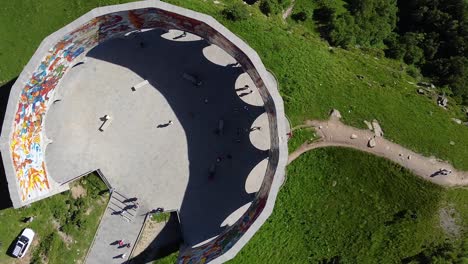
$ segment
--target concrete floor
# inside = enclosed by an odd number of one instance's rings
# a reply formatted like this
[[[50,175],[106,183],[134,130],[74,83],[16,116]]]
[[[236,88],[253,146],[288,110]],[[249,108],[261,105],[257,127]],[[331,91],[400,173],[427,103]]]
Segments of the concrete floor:
[[[183,236],[186,246],[193,246],[217,235],[224,229],[223,223],[233,223],[239,215],[232,213],[252,201],[265,172],[264,165],[256,166],[261,162],[265,163],[269,141],[268,121],[258,92],[241,67],[232,67],[233,58],[224,52],[193,36],[182,37],[176,32],[155,30],[131,35],[124,39],[115,39],[99,45],[87,54],[86,62],[69,70],[59,85],[54,100],[59,100],[52,105],[46,116],[45,133],[52,142],[46,149],[46,164],[50,176],[61,184],[89,171],[100,169],[114,189],[130,197],[138,197],[142,207],[150,209],[160,207],[179,210]],[[186,72],[200,78],[202,85],[196,86],[181,76]],[[104,115],[111,116],[111,123],[105,131],[99,131]],[[238,90],[248,83],[253,92],[240,98]],[[130,87],[147,79],[150,84],[133,91]],[[224,133],[216,133],[221,118],[224,122]],[[216,174],[211,180],[208,176],[211,167],[216,168]],[[261,130],[249,132],[248,128],[261,125]],[[157,128],[170,120],[174,121],[171,126]]]

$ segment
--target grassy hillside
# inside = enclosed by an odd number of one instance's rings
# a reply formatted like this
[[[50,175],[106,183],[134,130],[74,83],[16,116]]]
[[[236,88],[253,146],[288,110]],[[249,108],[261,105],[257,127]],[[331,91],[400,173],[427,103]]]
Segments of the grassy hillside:
[[[467,228],[468,210],[468,191],[461,189],[449,191],[419,180],[392,163],[355,151],[340,149],[326,149],[309,153],[295,161],[288,169],[288,181],[280,193],[274,213],[260,231],[234,261],[241,263],[298,263],[323,261],[362,262],[373,263],[416,259],[434,255],[432,251],[449,246],[444,244],[446,236],[438,223],[439,208],[452,207],[457,210],[457,225]],[[459,108],[452,106],[446,111],[436,106],[434,102],[425,97],[417,95],[414,86],[408,83],[415,81],[406,74],[405,65],[356,50],[329,49],[328,45],[320,39],[310,21],[297,23],[289,19],[285,23],[277,16],[266,17],[259,12],[257,6],[242,6],[250,15],[246,20],[232,21],[224,19],[220,11],[237,0],[221,0],[218,5],[209,0],[169,0],[168,2],[212,15],[243,39],[257,51],[268,69],[272,70],[280,82],[280,91],[285,101],[286,111],[295,126],[307,119],[326,119],[331,108],[338,108],[343,114],[345,123],[364,128],[363,120],[379,119],[387,138],[421,153],[449,160],[458,168],[468,170],[468,128],[449,121],[451,117],[463,118]],[[19,1],[4,1],[0,7],[0,22],[5,26],[0,28],[0,83],[6,82],[17,76],[44,37],[96,6],[127,2],[109,0],[105,1],[53,0],[42,1],[23,0]],[[58,206],[54,199],[64,199],[58,196],[33,205],[40,212],[47,212]],[[468,243],[451,237],[454,249],[439,251],[461,256]],[[312,134],[301,131],[291,144],[291,148],[297,146]],[[0,212],[0,221],[18,221],[14,218],[1,218],[3,214],[20,214],[9,209]],[[311,4],[304,0],[296,0],[298,7]],[[5,240],[19,232],[18,226]],[[55,255],[62,249],[54,248]],[[0,256],[0,261],[7,258]]]
[[[267,222],[231,263],[398,263],[403,259],[422,259],[418,255],[426,249],[443,248],[447,250],[438,253],[426,252],[425,255],[438,257],[449,255],[455,260],[468,259],[468,251],[463,251],[462,244],[467,245],[468,239],[462,240],[464,233],[452,240],[451,245],[445,244],[447,237],[440,226],[438,207],[450,205],[457,207],[464,215],[458,219],[458,225],[468,228],[466,203],[468,196],[467,190],[457,190],[445,191],[439,187],[415,177],[399,166],[380,158],[347,149],[329,148],[307,153],[288,167],[288,180],[278,196],[274,212]]]

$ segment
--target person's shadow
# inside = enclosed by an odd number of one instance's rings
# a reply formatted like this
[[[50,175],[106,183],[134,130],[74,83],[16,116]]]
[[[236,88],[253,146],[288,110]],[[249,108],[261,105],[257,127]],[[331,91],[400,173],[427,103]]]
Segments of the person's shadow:
[[[164,128],[169,126],[171,124],[168,123],[164,123],[166,124],[160,124],[156,127],[159,128]]]

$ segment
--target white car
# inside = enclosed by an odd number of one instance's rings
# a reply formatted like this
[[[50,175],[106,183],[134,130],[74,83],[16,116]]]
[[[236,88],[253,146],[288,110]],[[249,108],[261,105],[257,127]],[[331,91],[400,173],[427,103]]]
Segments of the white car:
[[[24,229],[20,236],[19,236],[12,253],[12,255],[18,258],[22,258],[24,256],[33,240],[35,234],[33,230],[28,228],[27,228],[25,229]]]

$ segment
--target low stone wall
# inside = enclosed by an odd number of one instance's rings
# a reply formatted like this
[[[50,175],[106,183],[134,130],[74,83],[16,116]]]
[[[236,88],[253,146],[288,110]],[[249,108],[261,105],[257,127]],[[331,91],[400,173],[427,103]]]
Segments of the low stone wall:
[[[123,37],[127,33],[137,30],[156,28],[183,30],[198,35],[211,43],[218,45],[238,61],[256,84],[265,104],[265,109],[268,115],[271,134],[271,146],[267,171],[260,189],[247,212],[234,224],[213,240],[200,247],[182,249],[179,259],[179,263],[201,263],[206,262],[221,263],[235,256],[260,227],[272,212],[277,193],[284,177],[284,172],[287,160],[287,145],[284,110],[282,100],[273,82],[268,76],[264,66],[255,51],[210,16],[174,6],[158,1],[152,0],[98,8],[93,10],[46,38],[42,43],[12,88],[0,140],[0,146],[7,176],[11,198],[15,207],[20,207],[53,194],[57,185],[48,175],[44,151],[49,141],[44,132],[44,117],[54,97],[55,89],[63,76],[79,56],[87,52],[98,44],[115,37]]]

